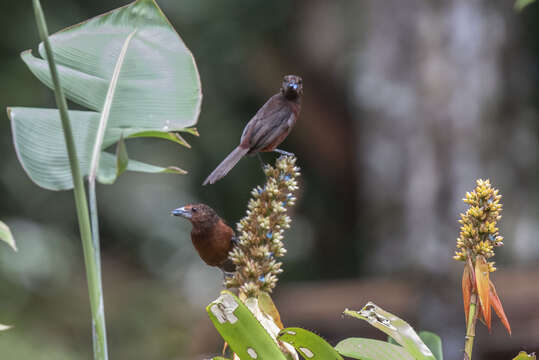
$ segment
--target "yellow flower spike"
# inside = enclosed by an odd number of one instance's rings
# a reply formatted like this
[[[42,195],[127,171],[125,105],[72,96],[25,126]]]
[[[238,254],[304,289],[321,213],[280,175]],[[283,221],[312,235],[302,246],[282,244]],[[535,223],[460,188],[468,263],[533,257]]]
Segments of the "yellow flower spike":
[[[474,190],[467,193],[463,201],[469,205],[468,211],[460,214],[459,224],[461,224],[459,237],[457,239],[457,249],[454,258],[461,261],[465,261],[468,257],[468,251],[474,260],[479,255],[489,258],[494,256],[494,246],[499,246],[503,245],[503,237],[499,236],[497,223],[501,216],[500,214],[502,206],[500,202],[501,196],[497,189],[493,189],[489,180],[478,179]]]

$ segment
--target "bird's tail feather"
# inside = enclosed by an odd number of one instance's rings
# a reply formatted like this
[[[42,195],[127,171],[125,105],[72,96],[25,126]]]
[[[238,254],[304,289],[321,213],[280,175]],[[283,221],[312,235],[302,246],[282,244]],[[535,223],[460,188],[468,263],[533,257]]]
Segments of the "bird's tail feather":
[[[216,182],[225,176],[237,163],[242,157],[246,155],[249,150],[248,148],[243,148],[238,145],[217,167],[206,179],[202,185],[212,184]]]

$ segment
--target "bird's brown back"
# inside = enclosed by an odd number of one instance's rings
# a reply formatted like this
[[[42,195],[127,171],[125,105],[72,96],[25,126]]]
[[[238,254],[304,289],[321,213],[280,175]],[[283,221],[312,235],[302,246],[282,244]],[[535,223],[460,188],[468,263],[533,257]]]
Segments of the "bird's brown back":
[[[247,124],[241,138],[240,146],[249,149],[249,153],[255,153],[261,151],[273,151],[286,137],[289,134],[297,119],[301,108],[300,98],[293,100],[289,100],[279,93],[270,98]]]

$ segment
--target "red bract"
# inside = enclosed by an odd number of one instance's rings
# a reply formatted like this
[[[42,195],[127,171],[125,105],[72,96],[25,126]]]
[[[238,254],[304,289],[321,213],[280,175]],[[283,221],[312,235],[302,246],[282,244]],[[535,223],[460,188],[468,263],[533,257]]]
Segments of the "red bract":
[[[467,262],[463,272],[462,283],[463,299],[466,321],[468,323],[469,310],[472,294],[477,294],[479,301],[477,305],[477,316],[491,331],[491,306],[510,335],[511,333],[511,328],[508,320],[494,285],[489,277],[488,264],[483,257],[479,256],[476,258],[475,271],[471,262]]]
[[[511,335],[511,328],[502,306],[501,302],[497,294],[494,284],[490,281],[489,280],[490,296],[490,301],[495,312],[500,319],[502,323],[505,327],[510,335]]]
[[[491,312],[489,292],[489,274],[488,265],[485,259],[481,256],[477,256],[475,266],[475,273],[477,292],[481,306],[482,310],[482,314],[487,326],[490,332],[491,328]]]

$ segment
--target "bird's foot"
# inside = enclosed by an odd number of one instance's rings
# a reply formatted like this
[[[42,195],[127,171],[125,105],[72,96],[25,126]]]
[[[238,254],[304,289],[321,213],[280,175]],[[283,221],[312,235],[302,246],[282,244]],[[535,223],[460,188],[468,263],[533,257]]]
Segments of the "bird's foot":
[[[223,274],[223,280],[227,281],[225,280],[232,278],[234,276],[234,272],[224,271],[226,270],[221,269],[221,270]]]
[[[279,149],[274,149],[273,151],[285,156],[289,156],[293,157],[296,155],[293,153],[289,152]]]
[[[264,170],[266,165],[263,160],[260,153],[257,153],[257,157],[259,160],[262,170]]]

